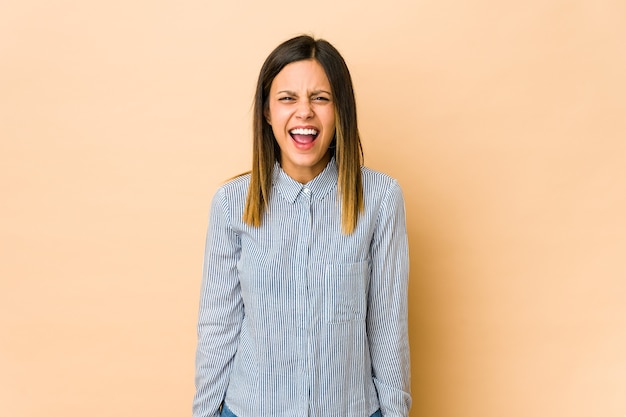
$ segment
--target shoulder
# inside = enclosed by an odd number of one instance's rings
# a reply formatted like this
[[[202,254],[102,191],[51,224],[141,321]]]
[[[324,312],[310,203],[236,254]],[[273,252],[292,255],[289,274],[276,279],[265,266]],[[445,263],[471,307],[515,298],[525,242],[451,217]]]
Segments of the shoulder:
[[[366,210],[371,209],[372,219],[376,219],[376,224],[381,225],[390,224],[387,222],[400,222],[397,224],[403,224],[405,215],[405,206],[403,193],[399,183],[396,179],[384,173],[364,167],[362,169],[363,189],[364,199]]]
[[[228,180],[220,186],[218,188],[215,195],[225,197],[229,199],[240,197],[242,194],[244,197],[247,193],[250,181],[250,173],[246,173],[235,177]]]
[[[374,170],[368,167],[362,166],[361,169],[364,193],[373,192],[379,193],[395,189],[400,189],[398,181],[394,178],[382,172]]]
[[[212,203],[212,210],[219,208],[227,212],[237,215],[236,213],[242,212],[246,198],[250,181],[250,174],[248,173],[230,179],[228,180],[220,186],[218,188],[213,196]]]
[[[394,178],[386,174],[366,167],[362,167],[363,194],[366,211],[369,207],[377,216],[386,216],[393,213],[397,213],[402,211],[404,206],[404,198],[403,193],[398,181]]]

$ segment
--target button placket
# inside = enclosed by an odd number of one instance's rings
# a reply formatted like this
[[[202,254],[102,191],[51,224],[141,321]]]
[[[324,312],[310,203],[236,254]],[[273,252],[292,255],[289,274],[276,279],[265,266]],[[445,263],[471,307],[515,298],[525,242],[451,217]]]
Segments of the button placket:
[[[308,281],[309,281],[309,260],[312,235],[312,191],[307,187],[303,187],[299,197],[299,216],[297,254],[298,269],[306,274],[298,278],[298,295],[300,299],[298,304],[302,306],[302,310],[300,313],[300,326],[303,332],[301,342],[301,367],[303,374],[307,375],[303,393],[304,399],[303,405],[307,404],[307,409],[302,411],[305,416],[308,412],[308,405],[310,398],[310,384],[309,380],[311,373],[310,353],[311,345],[311,315],[312,315]]]

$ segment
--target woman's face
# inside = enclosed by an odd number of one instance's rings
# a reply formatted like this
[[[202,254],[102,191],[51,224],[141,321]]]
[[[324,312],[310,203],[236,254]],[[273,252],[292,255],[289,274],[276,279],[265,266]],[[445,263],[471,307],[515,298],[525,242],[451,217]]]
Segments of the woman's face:
[[[308,182],[320,173],[326,166],[331,157],[329,146],[335,134],[335,108],[329,81],[322,67],[315,59],[292,62],[285,66],[277,75],[272,82],[268,99],[268,107],[265,112],[266,120],[270,124],[281,151],[281,167],[292,178],[302,183]]]

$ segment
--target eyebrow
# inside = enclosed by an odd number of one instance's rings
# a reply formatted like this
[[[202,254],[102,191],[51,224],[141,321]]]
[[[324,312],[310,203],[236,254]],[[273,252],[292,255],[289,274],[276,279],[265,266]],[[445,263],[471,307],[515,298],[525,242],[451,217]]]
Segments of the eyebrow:
[[[322,93],[325,93],[329,95],[333,95],[330,92],[325,90],[319,89],[320,90],[315,90],[310,93],[310,95],[314,95]],[[297,93],[293,91],[289,90],[281,90],[276,93],[276,95],[285,93],[291,95],[297,95]]]

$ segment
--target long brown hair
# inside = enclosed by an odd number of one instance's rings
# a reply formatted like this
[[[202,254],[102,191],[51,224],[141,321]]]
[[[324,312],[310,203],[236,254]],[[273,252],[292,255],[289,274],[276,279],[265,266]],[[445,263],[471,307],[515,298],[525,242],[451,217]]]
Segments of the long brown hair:
[[[310,36],[302,35],[283,42],[269,54],[260,71],[255,94],[253,114],[253,159],[250,183],[247,196],[243,219],[248,224],[256,227],[260,226],[269,201],[272,182],[272,173],[275,163],[280,160],[280,150],[271,127],[265,117],[271,85],[278,73],[287,65],[297,61],[314,59],[320,63],[329,79],[335,106],[335,121],[334,154],[338,169],[338,188],[342,205],[341,215],[342,231],[346,234],[350,234],[355,230],[359,215],[363,208],[363,191],[361,175],[361,168],[363,153],[357,123],[356,104],[351,76],[344,60],[336,48],[323,39],[315,39]]]

